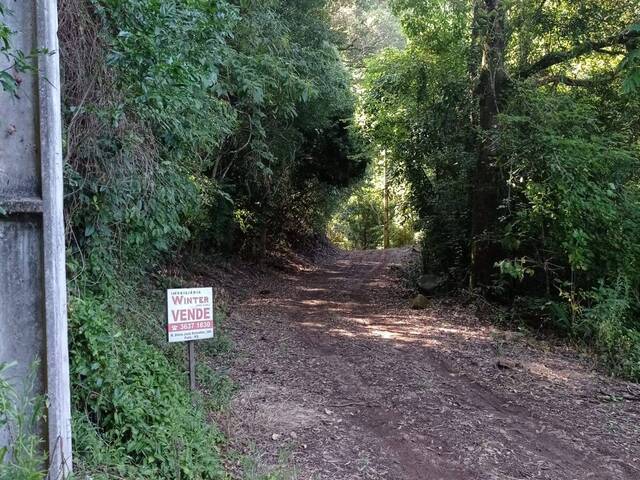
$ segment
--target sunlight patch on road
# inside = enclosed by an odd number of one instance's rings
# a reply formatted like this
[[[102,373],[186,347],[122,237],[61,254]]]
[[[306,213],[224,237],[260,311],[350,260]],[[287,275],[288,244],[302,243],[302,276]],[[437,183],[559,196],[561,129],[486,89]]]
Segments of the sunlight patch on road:
[[[321,329],[325,327],[326,326],[322,323],[318,322],[301,322],[300,324],[303,326],[307,327],[311,327]]]
[[[353,332],[343,329],[334,329],[336,328],[329,330],[330,335],[331,334],[336,334],[344,337],[348,337],[353,338],[358,336]]]

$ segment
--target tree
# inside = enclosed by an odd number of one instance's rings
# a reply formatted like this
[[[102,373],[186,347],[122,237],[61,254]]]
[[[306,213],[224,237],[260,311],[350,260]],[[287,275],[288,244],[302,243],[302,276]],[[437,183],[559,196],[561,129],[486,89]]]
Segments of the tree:
[[[550,322],[560,330],[595,343],[613,368],[632,376],[640,373],[640,342],[637,319],[640,308],[640,276],[636,265],[640,264],[640,245],[635,212],[639,210],[640,124],[640,98],[632,93],[637,89],[640,10],[636,1],[554,0],[396,0],[392,3],[409,41],[404,51],[385,52],[367,63],[362,104],[362,129],[367,138],[391,152],[395,169],[407,180],[424,235],[424,270],[445,273],[462,285],[468,284],[504,302],[530,306],[538,322]]]
[[[365,59],[382,51],[387,48],[404,48],[406,41],[398,21],[392,12],[388,0],[329,0],[328,7],[333,27],[344,39],[344,43],[341,49],[350,65],[357,68],[361,67]]]
[[[502,105],[507,79],[505,68],[505,55],[507,44],[505,28],[505,8],[502,0],[476,0],[473,10],[472,43],[479,42],[481,46],[482,58],[480,62],[474,60],[470,66],[478,71],[470,73],[472,77],[478,78],[473,94],[478,104],[478,121],[479,151],[473,176],[471,226],[472,237],[470,283],[471,288],[490,283],[495,262],[500,259],[500,250],[495,234],[498,222],[498,208],[501,202],[501,188],[498,164],[498,133],[499,125],[498,116]]]

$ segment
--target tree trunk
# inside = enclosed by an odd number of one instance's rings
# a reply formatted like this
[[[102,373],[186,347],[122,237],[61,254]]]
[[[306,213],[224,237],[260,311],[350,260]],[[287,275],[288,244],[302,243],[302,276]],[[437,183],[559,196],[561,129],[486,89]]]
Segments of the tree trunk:
[[[498,132],[498,116],[503,97],[506,77],[504,68],[505,36],[505,15],[501,0],[484,0],[484,10],[480,12],[488,18],[486,30],[483,34],[483,52],[475,95],[478,99],[480,143],[473,181],[471,198],[472,202],[472,235],[470,288],[490,285],[495,263],[500,257],[500,248],[495,235],[498,224],[498,210],[501,200],[501,186],[500,173],[497,164]]]
[[[384,239],[384,249],[390,248],[390,228],[389,221],[390,223],[389,206],[389,187],[388,183],[387,160],[386,151],[383,151],[382,156],[383,154],[384,182],[384,225],[383,229]]]

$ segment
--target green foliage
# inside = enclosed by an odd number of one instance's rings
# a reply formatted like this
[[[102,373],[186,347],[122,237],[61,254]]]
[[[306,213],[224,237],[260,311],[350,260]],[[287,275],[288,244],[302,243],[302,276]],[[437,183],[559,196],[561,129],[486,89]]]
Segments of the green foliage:
[[[76,449],[81,473],[92,474],[103,474],[104,478],[165,478],[210,479],[222,478],[222,469],[218,461],[217,446],[221,439],[220,434],[207,423],[200,407],[193,407],[184,376],[171,366],[163,355],[140,339],[123,333],[104,306],[104,299],[86,297],[73,299],[70,308],[70,352],[72,363],[73,401],[77,431]]]
[[[495,265],[488,290],[495,298],[512,305],[514,315],[526,311],[527,323],[548,326],[591,345],[613,371],[639,379],[640,243],[640,176],[640,104],[637,94],[638,54],[637,3],[632,0],[613,1],[499,2],[496,11],[485,10],[485,2],[394,0],[392,4],[410,41],[405,51],[387,51],[368,63],[361,111],[363,132],[373,144],[391,151],[395,169],[409,183],[412,203],[424,232],[424,269],[445,272],[464,285],[473,271],[472,246],[480,242],[494,245]],[[497,199],[498,210],[488,212],[471,203],[478,192],[489,192]],[[475,232],[478,211],[495,218],[483,232]],[[496,96],[497,116],[494,120],[486,101],[487,92]],[[504,84],[487,82],[487,74],[504,74]],[[487,64],[488,58],[499,58],[500,65]]]
[[[24,73],[33,72],[33,61],[38,52],[31,54],[26,54],[22,51],[14,48],[11,44],[11,39],[14,33],[9,26],[2,20],[13,13],[0,1],[0,57],[7,65],[0,66],[0,91],[7,92],[17,97],[21,81],[20,75]],[[43,51],[40,53],[47,53]]]
[[[504,115],[503,150],[512,195],[507,206],[516,212],[514,220],[508,224],[504,242],[510,246],[520,248],[528,243],[543,242],[536,250],[554,255],[560,254],[573,271],[585,278],[573,278],[591,284],[595,279],[620,272],[634,276],[634,265],[640,257],[640,245],[630,239],[638,238],[640,219],[636,213],[640,200],[637,189],[637,172],[640,165],[639,150],[627,135],[609,130],[599,117],[596,98],[561,93],[524,91],[512,100],[515,115]],[[538,256],[534,259],[538,265],[552,261]]]
[[[196,376],[198,382],[201,386],[201,391],[203,395],[206,408],[210,411],[222,411],[227,407],[233,396],[236,391],[236,386],[224,371],[216,371],[211,366],[200,363],[197,366]]]
[[[33,395],[36,379],[37,365],[32,366],[29,376],[20,380],[24,383],[21,391],[17,391],[8,377],[9,371],[16,365],[0,363],[0,432],[9,437],[9,445],[0,448],[0,480],[43,480],[47,474],[42,470],[46,460],[42,452],[42,441],[36,433],[44,420],[44,398]]]
[[[365,89],[362,101],[363,132],[372,143],[381,145],[389,152],[395,177],[402,179],[408,186],[408,198],[418,217],[418,228],[424,231],[423,243],[424,259],[431,269],[448,271],[457,276],[463,275],[468,261],[467,248],[469,192],[467,188],[473,155],[466,150],[470,133],[468,122],[471,104],[464,83],[459,80],[464,74],[465,64],[461,60],[436,63],[432,55],[410,46],[405,52],[389,51],[369,61],[364,84]]]
[[[368,184],[364,184],[352,192],[338,212],[329,227],[329,239],[335,244],[346,249],[372,249],[382,246],[383,240],[383,226],[384,222],[383,197],[382,192],[375,186]]]
[[[126,264],[131,270],[153,263],[171,248],[192,239],[197,246],[246,250],[259,255],[291,236],[322,232],[330,206],[324,200],[326,191],[346,186],[365,169],[348,127],[354,104],[348,76],[339,59],[322,1],[288,2],[212,2],[177,0],[166,2],[95,0],[90,10],[83,0],[77,0],[76,10],[84,5],[87,30],[97,30],[104,50],[87,47],[94,63],[103,64],[92,84],[79,75],[80,65],[66,65],[68,122],[67,206],[70,223],[71,266],[74,272],[100,279],[114,275],[113,266]],[[63,35],[71,48],[77,48],[78,40],[69,32]],[[296,217],[286,215],[296,209]]]
[[[344,38],[343,54],[348,63],[357,69],[361,68],[365,59],[382,51],[387,48],[403,48],[406,40],[401,30],[398,19],[393,15],[388,0],[329,0],[328,5],[333,29],[339,32]]]
[[[638,296],[631,285],[629,279],[621,275],[617,279],[607,282],[601,281],[599,285],[586,294],[586,300],[591,304],[580,317],[574,331],[582,337],[589,339],[595,346],[603,361],[614,373],[636,379],[640,378],[640,329],[637,320],[640,310],[638,303]]]
[[[373,164],[369,170],[366,179],[355,187],[349,193],[341,202],[329,225],[328,236],[332,243],[344,249],[369,249],[382,248],[384,243],[385,206],[384,201],[384,166],[380,164]],[[400,247],[413,244],[415,239],[414,227],[415,215],[408,204],[406,197],[406,190],[402,184],[396,184],[388,177],[389,205],[389,247]]]
[[[504,208],[514,212],[506,223],[503,239],[507,251],[530,254],[527,269],[533,278],[531,287],[538,283],[551,293],[555,293],[569,304],[569,315],[558,310],[553,315],[565,319],[555,322],[568,333],[595,345],[606,363],[616,371],[637,378],[640,366],[638,354],[638,319],[640,278],[637,266],[640,261],[640,207],[639,182],[640,152],[631,132],[611,129],[612,118],[603,118],[598,97],[573,92],[537,91],[525,87],[514,99],[503,119],[503,151],[512,195]]]
[[[630,51],[621,63],[619,68],[624,72],[626,76],[623,85],[623,91],[626,93],[631,94],[640,90],[640,42],[636,41],[635,44],[635,48],[630,48]],[[634,24],[629,29],[630,32],[640,32],[640,24]]]

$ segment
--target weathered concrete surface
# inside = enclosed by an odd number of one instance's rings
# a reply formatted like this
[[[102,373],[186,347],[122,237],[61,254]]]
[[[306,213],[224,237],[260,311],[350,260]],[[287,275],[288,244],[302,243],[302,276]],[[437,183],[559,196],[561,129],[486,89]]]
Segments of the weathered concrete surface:
[[[9,372],[16,378],[25,377],[31,365],[38,359],[45,361],[45,326],[43,312],[43,303],[42,280],[43,276],[42,241],[42,222],[38,215],[21,215],[9,220],[0,221],[0,282],[0,362],[17,362],[17,366]],[[43,392],[44,364],[40,369],[39,382],[36,387]],[[0,432],[0,444],[4,444],[7,440],[5,432]]]
[[[18,362],[9,373],[16,379],[17,387],[22,388],[18,379],[24,378],[34,362],[39,359],[45,362],[45,321],[43,311],[43,301],[42,217],[24,212],[35,208],[41,201],[40,165],[36,140],[38,130],[34,128],[38,109],[37,78],[31,75],[17,74],[21,80],[19,98],[0,90],[0,201],[3,207],[10,215],[0,219],[0,362]],[[35,49],[35,2],[27,2],[18,9],[13,1],[9,6],[11,14],[1,19],[15,32],[11,44],[27,52]],[[44,393],[45,365],[39,371],[37,389],[39,393]],[[8,444],[8,431],[0,432],[0,445]],[[9,60],[0,58],[0,70],[10,67]]]
[[[11,374],[18,389],[33,363],[40,360],[34,394],[46,395],[48,400],[47,425],[42,426],[47,433],[51,478],[63,478],[71,469],[71,448],[64,255],[64,237],[62,211],[62,155],[58,49],[57,42],[57,9],[55,0],[24,0],[19,2],[4,2],[10,13],[1,18],[15,33],[11,39],[11,46],[28,54],[40,48],[56,54],[38,56],[34,63],[36,70],[24,74],[9,69],[21,85],[16,96],[0,90],[0,206],[6,215],[0,216],[0,362],[18,362]],[[0,447],[9,442],[8,432],[0,430]],[[11,61],[1,58],[0,69],[11,68]]]
[[[40,166],[37,149],[37,141],[38,130],[34,128],[37,117],[38,105],[37,78],[32,75],[22,73],[17,75],[21,81],[18,99],[0,90],[0,197],[41,197]],[[15,33],[10,42],[24,52],[30,52],[35,49],[36,41],[35,1],[24,1],[19,3],[13,2],[4,2],[11,13],[2,19]],[[0,57],[0,71],[10,66],[10,61]]]

